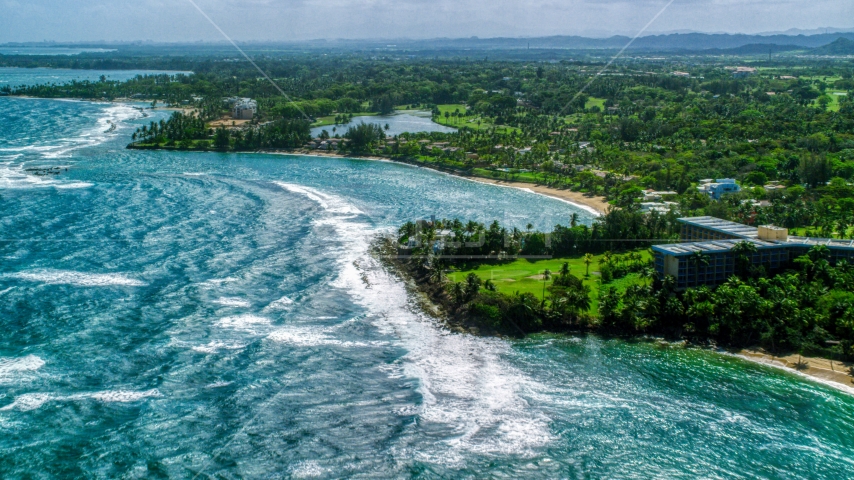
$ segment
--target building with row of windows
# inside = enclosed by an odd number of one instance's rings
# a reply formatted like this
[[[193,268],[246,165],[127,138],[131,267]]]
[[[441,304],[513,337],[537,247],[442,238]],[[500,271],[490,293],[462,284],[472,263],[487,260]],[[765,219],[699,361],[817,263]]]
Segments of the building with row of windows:
[[[794,259],[808,252],[815,245],[826,245],[830,253],[829,261],[834,264],[841,260],[854,262],[854,241],[832,239],[789,236],[787,229],[773,226],[754,227],[707,216],[677,219],[681,224],[681,243],[653,246],[655,268],[660,276],[671,276],[675,278],[678,291],[703,285],[714,286],[723,283],[737,272],[737,245],[742,242],[752,243],[757,249],[749,258],[751,265],[765,267],[769,272],[786,267]]]

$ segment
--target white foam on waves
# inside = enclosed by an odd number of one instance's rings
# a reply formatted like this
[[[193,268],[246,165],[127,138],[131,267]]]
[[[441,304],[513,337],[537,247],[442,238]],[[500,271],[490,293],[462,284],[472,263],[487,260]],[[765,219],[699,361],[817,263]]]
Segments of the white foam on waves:
[[[117,390],[110,390],[89,394],[85,394],[78,398],[90,398],[105,403],[130,403],[142,400],[148,398],[158,398],[163,396],[157,389],[152,389],[145,391]]]
[[[333,330],[330,328],[321,328],[306,326],[289,326],[273,331],[267,338],[271,341],[288,344],[299,347],[332,346],[351,347],[363,347],[369,345],[362,342],[341,341],[327,334]]]
[[[283,297],[270,303],[264,310],[284,310],[289,308],[294,303],[293,300],[286,296]]]
[[[11,152],[16,153],[29,152],[38,153],[42,158],[51,159],[69,157],[72,151],[101,144],[118,134],[118,131],[128,127],[125,121],[140,118],[144,114],[130,105],[120,104],[103,104],[107,105],[97,115],[94,126],[81,132],[77,136],[52,140],[58,144],[46,145],[27,145],[2,148],[0,152]]]
[[[41,176],[31,175],[26,172],[23,165],[15,165],[9,162],[0,164],[0,189],[18,190],[44,188],[67,189],[89,188],[94,184],[86,182],[57,180],[48,176]]]
[[[98,274],[65,270],[61,270],[41,269],[43,270],[31,270],[6,274],[2,276],[24,281],[35,282],[52,285],[59,284],[64,284],[85,287],[99,287],[120,286],[137,287],[146,286],[147,284],[139,280],[133,279],[121,274]]]
[[[28,393],[16,397],[12,403],[0,408],[0,411],[7,411],[11,410],[28,411],[38,409],[45,403],[51,399],[51,395],[40,393]]]
[[[534,451],[555,440],[549,429],[550,420],[544,413],[532,408],[527,399],[538,395],[545,388],[511,365],[502,357],[509,353],[511,346],[507,341],[450,333],[420,311],[411,301],[403,285],[372,258],[365,258],[358,268],[352,264],[341,273],[342,282],[350,285],[353,296],[374,314],[375,325],[387,334],[397,337],[408,351],[402,366],[405,376],[419,379],[419,392],[424,400],[417,410],[422,423],[446,428],[453,433],[444,446],[418,453],[424,461],[457,464],[465,463],[465,452],[493,455],[534,455]],[[367,277],[371,287],[365,288],[363,277]]]
[[[239,298],[231,297],[221,297],[213,301],[213,303],[224,306],[233,307],[242,307],[246,308],[251,306],[250,302]]]
[[[63,396],[57,396],[45,393],[28,393],[17,396],[13,402],[0,408],[0,411],[8,411],[12,410],[25,411],[35,410],[41,407],[46,403],[52,401],[69,401],[92,400],[98,401],[104,403],[131,403],[150,398],[158,398],[163,396],[156,388],[145,391],[119,390],[110,390],[90,393],[86,393]]]
[[[99,114],[95,126],[82,132],[76,137],[61,139],[62,145],[46,147],[41,156],[50,159],[68,157],[71,152],[78,149],[100,145],[117,135],[119,130],[127,127],[126,121],[142,117],[143,113],[129,105],[119,104],[110,104]]]
[[[217,325],[224,328],[228,328],[236,330],[255,330],[257,327],[270,325],[271,321],[267,318],[251,314],[244,314],[242,315],[230,316],[220,319],[217,323]]]
[[[238,350],[246,347],[246,343],[229,343],[218,341],[212,341],[205,345],[200,345],[192,347],[192,350],[197,352],[204,353],[216,353],[222,350]]]
[[[275,184],[291,192],[303,195],[316,202],[325,210],[330,213],[336,214],[355,215],[363,214],[363,212],[353,205],[348,203],[339,197],[321,192],[313,188],[284,182],[276,181]]]
[[[511,345],[506,341],[450,333],[424,314],[413,304],[401,282],[390,274],[369,254],[370,240],[379,232],[354,220],[355,216],[334,215],[318,222],[335,228],[338,238],[345,243],[338,260],[340,272],[331,285],[347,290],[356,302],[368,310],[375,326],[383,333],[396,338],[408,352],[401,366],[405,376],[419,379],[419,391],[424,401],[415,407],[421,420],[417,424],[447,429],[452,440],[437,443],[434,448],[418,451],[422,460],[439,463],[463,464],[469,452],[499,455],[534,455],[534,451],[555,440],[549,429],[550,420],[544,413],[533,408],[525,398],[536,395],[545,388],[501,358],[510,351]],[[291,192],[300,193],[317,202],[328,212],[335,214],[352,210],[336,197],[305,187],[278,183]],[[289,329],[275,332],[270,338],[299,344],[328,342],[332,340],[322,332]],[[405,456],[411,453],[406,446],[400,446],[400,454]]]
[[[40,357],[33,355],[28,355],[20,358],[6,358],[0,357],[0,384],[16,379],[21,374],[25,372],[33,372],[38,370],[46,364]]]

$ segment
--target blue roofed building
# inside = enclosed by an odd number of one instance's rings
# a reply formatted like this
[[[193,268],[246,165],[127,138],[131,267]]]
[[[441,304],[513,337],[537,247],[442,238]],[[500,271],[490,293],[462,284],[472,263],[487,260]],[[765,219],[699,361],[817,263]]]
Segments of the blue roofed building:
[[[740,192],[741,188],[734,179],[718,179],[712,183],[707,181],[702,183],[697,187],[700,192],[705,194],[716,200],[720,200],[723,195]]]

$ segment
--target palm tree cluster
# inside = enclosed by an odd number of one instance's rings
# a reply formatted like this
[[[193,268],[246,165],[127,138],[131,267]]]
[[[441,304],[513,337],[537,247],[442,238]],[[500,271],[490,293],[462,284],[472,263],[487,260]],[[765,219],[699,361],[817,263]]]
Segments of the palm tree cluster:
[[[281,119],[261,125],[235,129],[220,127],[214,130],[206,127],[206,122],[199,116],[176,112],[167,120],[161,120],[139,128],[132,136],[134,142],[133,146],[146,147],[150,145],[188,149],[207,149],[213,144],[214,148],[221,150],[255,150],[263,148],[292,148],[301,146],[310,140],[309,122],[299,119]]]
[[[657,280],[650,286],[631,286],[622,296],[614,289],[607,290],[600,300],[600,318],[603,326],[629,332],[660,332],[684,335],[700,339],[712,339],[722,344],[736,346],[760,345],[775,352],[809,351],[827,355],[829,345],[836,345],[837,353],[853,358],[854,352],[854,265],[841,261],[832,266],[830,251],[825,245],[815,246],[806,254],[799,257],[783,272],[771,276],[761,268],[750,268],[749,258],[756,250],[749,242],[736,244],[738,274],[716,288],[701,286],[676,293],[672,276]],[[697,265],[705,265],[709,261],[703,253],[696,253],[688,261]]]
[[[212,131],[207,128],[206,123],[202,118],[194,115],[187,115],[181,112],[175,112],[167,121],[163,119],[157,122],[152,122],[147,126],[143,126],[137,129],[132,135],[133,142],[148,143],[160,143],[168,141],[173,141],[201,139],[207,138],[211,135]]]
[[[606,331],[635,334],[648,333],[683,336],[735,346],[761,345],[776,352],[808,350],[828,355],[827,345],[836,345],[837,353],[854,359],[854,266],[842,261],[832,264],[831,251],[825,246],[815,246],[780,272],[770,273],[763,268],[752,266],[756,248],[751,242],[739,242],[732,249],[736,257],[736,275],[716,288],[703,285],[702,276],[709,263],[709,257],[700,251],[692,254],[687,261],[695,268],[694,288],[678,293],[673,277],[658,278],[648,262],[637,251],[623,254],[606,252],[600,261],[602,287],[597,315],[587,316],[591,305],[590,290],[581,279],[571,275],[569,265],[565,263],[557,275],[546,269],[539,277],[543,283],[540,299],[529,293],[507,295],[496,291],[491,281],[483,282],[473,272],[462,282],[449,282],[446,275],[434,270],[506,261],[525,250],[525,246],[542,233],[529,228],[524,231],[503,228],[495,221],[488,227],[476,221],[441,220],[431,222],[407,223],[399,229],[398,245],[428,272],[432,282],[448,292],[450,310],[506,334],[544,330],[557,330],[593,324]],[[610,284],[606,276],[623,275],[632,272],[653,278],[653,282],[635,282],[622,291]],[[594,258],[591,252],[583,252],[586,278]]]

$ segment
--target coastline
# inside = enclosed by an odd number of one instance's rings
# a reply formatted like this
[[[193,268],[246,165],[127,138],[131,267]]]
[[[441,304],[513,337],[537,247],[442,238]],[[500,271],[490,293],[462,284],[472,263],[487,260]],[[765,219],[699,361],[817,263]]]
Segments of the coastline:
[[[583,193],[525,182],[498,180],[478,176],[468,175],[436,168],[419,162],[407,162],[379,156],[350,156],[333,153],[322,152],[278,151],[263,152],[264,153],[279,155],[326,157],[335,158],[341,158],[361,160],[384,161],[409,165],[426,168],[466,180],[502,187],[515,188],[542,195],[568,203],[585,210],[597,216],[604,215],[610,206],[604,197],[590,196]]]
[[[852,376],[852,370],[854,363],[831,360],[819,357],[808,357],[795,354],[784,356],[776,356],[758,348],[747,348],[729,353],[748,361],[784,370],[837,389],[850,394],[854,394],[854,376]]]
[[[389,238],[383,237],[374,241],[371,250],[388,271],[397,276],[404,284],[407,290],[424,313],[434,318],[454,332],[479,336],[512,337],[515,332],[497,331],[478,322],[467,313],[454,308],[446,291],[442,285],[433,284],[424,273],[420,273],[406,261],[397,257],[397,250]],[[778,369],[797,375],[804,380],[818,383],[850,395],[854,395],[854,362],[837,361],[819,357],[806,357],[793,354],[782,356],[775,356],[758,347],[742,349],[714,349],[718,354],[736,357],[745,361]],[[594,328],[575,331],[560,331],[550,330],[552,333],[570,335],[582,332],[596,334],[600,333]],[[634,335],[635,338],[650,338],[645,335]],[[695,348],[704,348],[701,344]]]
[[[386,161],[411,165],[426,168],[464,179],[497,186],[520,189],[566,202],[597,216],[604,215],[610,206],[603,196],[589,196],[583,193],[525,182],[498,180],[439,169],[423,163],[402,161],[380,156],[351,156],[324,152],[295,150],[291,151],[277,151],[260,152],[281,155],[290,155],[344,158],[362,160]],[[62,100],[71,100],[87,102],[102,102],[123,104],[146,103],[152,101],[145,99],[133,99],[120,97],[108,100],[63,98]],[[186,114],[192,113],[195,109],[191,107],[164,107],[149,108],[153,111],[179,111]],[[15,95],[19,98],[30,98],[58,100],[57,98],[34,97],[23,95]],[[232,152],[236,153],[254,153],[252,152]],[[405,114],[410,111],[400,111]]]

